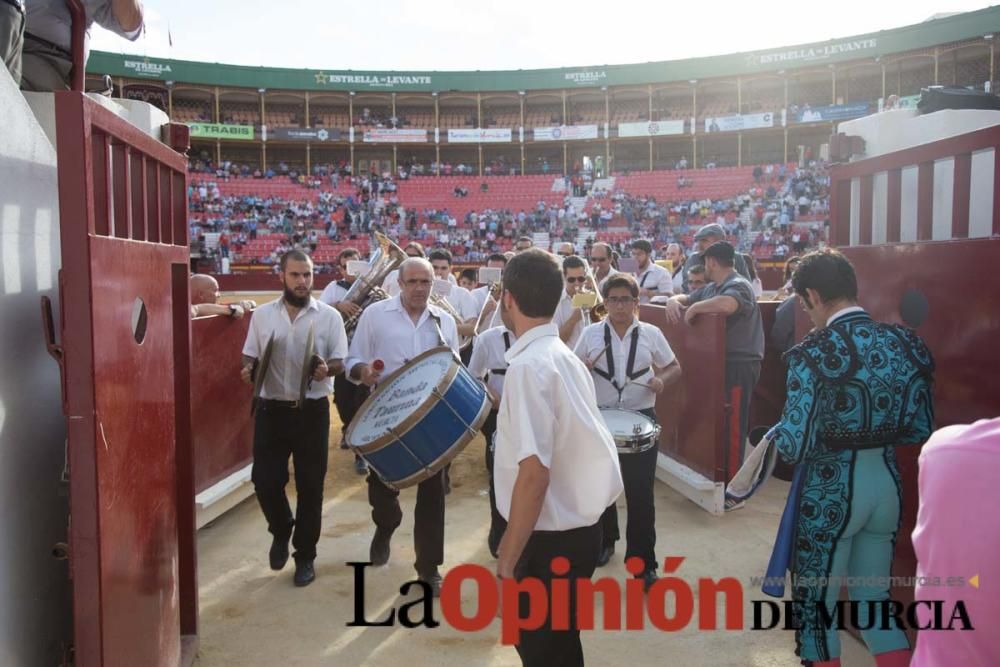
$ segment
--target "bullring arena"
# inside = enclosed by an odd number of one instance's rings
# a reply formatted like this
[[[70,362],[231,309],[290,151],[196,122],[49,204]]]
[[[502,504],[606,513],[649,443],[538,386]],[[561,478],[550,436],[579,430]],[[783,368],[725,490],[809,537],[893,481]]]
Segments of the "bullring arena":
[[[877,321],[910,327],[933,354],[933,429],[998,417],[1000,295],[988,286],[1000,251],[1000,108],[995,95],[1000,8],[990,7],[882,31],[760,51],[640,64],[504,71],[371,71],[239,66],[94,50],[84,59],[82,14],[74,21],[70,91],[23,92],[0,67],[0,192],[3,304],[0,328],[0,485],[5,491],[1,661],[6,665],[445,665],[481,667],[529,664],[500,636],[506,619],[487,617],[472,631],[455,625],[480,613],[489,600],[471,580],[455,590],[448,573],[477,564],[493,586],[490,483],[482,425],[490,397],[477,376],[473,419],[454,411],[464,434],[418,466],[421,480],[447,474],[442,598],[400,588],[428,573],[414,570],[416,493],[399,482],[402,515],[386,565],[374,565],[372,484],[396,484],[372,448],[352,439],[331,402],[314,579],[301,579],[300,562],[275,569],[271,536],[254,492],[254,437],[269,401],[300,407],[325,379],[295,376],[295,395],[275,397],[264,354],[246,355],[253,320],[291,299],[282,257],[308,256],[312,300],[378,275],[378,286],[405,292],[402,250],[418,244],[434,264],[446,249],[449,267],[430,289],[451,295],[458,325],[473,324],[472,355],[492,311],[456,305],[489,284],[478,269],[514,260],[527,245],[583,260],[587,277],[603,269],[591,260],[605,248],[622,273],[643,274],[643,239],[672,288],[634,301],[637,317],[665,338],[682,371],[654,397],[655,530],[660,582],[685,588],[695,602],[688,622],[667,632],[649,614],[640,628],[626,629],[627,585],[641,602],[646,594],[626,566],[626,495],[613,502],[623,538],[592,578],[621,584],[620,628],[607,629],[608,599],[595,602],[596,629],[581,632],[588,665],[671,664],[771,667],[834,663],[797,656],[793,629],[760,625],[761,587],[796,472],[779,459],[769,480],[736,509],[725,494],[756,445],[772,439],[785,407],[789,346],[806,338],[814,324],[803,306],[792,311],[787,348],[774,327],[785,299],[796,300],[785,261],[824,248],[838,248],[857,273],[858,303]],[[764,349],[741,431],[741,393],[726,374],[732,320],[719,311],[671,321],[669,300],[687,276],[670,247],[694,257],[710,226],[742,256],[755,281]],[[913,584],[921,568],[912,536],[918,521],[918,446],[898,447],[899,527],[891,542],[891,598],[905,608],[923,595]],[[998,595],[990,571],[962,571],[962,590],[950,595],[975,610]],[[874,658],[857,628],[842,628],[839,658],[848,667],[898,665]],[[212,276],[221,310],[200,314],[191,276]],[[982,639],[977,658],[920,665],[1000,665],[1000,647]],[[998,519],[982,508],[968,508],[979,535],[1000,535]],[[739,585],[738,601],[705,590],[728,577]],[[264,374],[256,388],[239,381],[248,360]],[[974,634],[989,633],[995,617],[974,617]],[[929,107],[939,85],[953,96],[938,108]],[[401,429],[386,431],[416,459]],[[903,627],[910,648],[926,630]],[[451,373],[473,377],[455,353]],[[668,616],[680,614],[677,596],[666,595]],[[400,373],[421,360],[407,351]],[[288,497],[298,505],[294,467]],[[403,614],[426,622],[403,628]],[[357,299],[360,312],[378,301]]]

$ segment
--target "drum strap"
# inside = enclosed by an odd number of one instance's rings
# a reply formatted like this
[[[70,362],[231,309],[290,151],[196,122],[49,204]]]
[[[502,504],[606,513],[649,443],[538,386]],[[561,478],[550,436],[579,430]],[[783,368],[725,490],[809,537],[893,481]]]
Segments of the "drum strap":
[[[647,270],[643,275],[639,284],[640,288],[644,288],[644,284],[650,273],[650,269],[647,269]]]
[[[342,288],[345,289],[349,289],[352,285],[348,281],[344,280],[339,280],[336,284]]]
[[[606,355],[607,361],[607,371],[603,371],[595,366],[593,372],[608,381],[618,393],[620,399],[626,385],[619,387],[615,375],[614,355],[611,350],[612,337],[610,325],[605,321],[604,334],[605,347],[608,351]],[[637,352],[639,333],[639,326],[632,330],[630,346],[625,375],[627,380],[633,380],[650,371],[648,366],[637,371],[633,371]]]
[[[510,334],[508,330],[503,333],[504,347],[505,345],[505,352],[509,351],[511,345],[510,338]],[[487,380],[489,375],[505,375],[506,371],[506,367],[499,369],[489,369],[487,372]]]

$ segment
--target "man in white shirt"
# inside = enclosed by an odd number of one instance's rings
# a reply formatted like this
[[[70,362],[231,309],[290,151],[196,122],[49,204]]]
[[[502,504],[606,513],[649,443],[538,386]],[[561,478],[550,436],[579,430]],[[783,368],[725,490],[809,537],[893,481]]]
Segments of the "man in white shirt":
[[[569,560],[569,572],[559,580],[568,580],[570,617],[568,630],[554,631],[550,613],[540,628],[521,632],[517,651],[527,667],[573,666],[585,664],[575,614],[575,580],[593,576],[600,545],[600,516],[624,489],[615,445],[596,405],[593,382],[586,368],[560,340],[552,318],[563,288],[559,268],[552,256],[534,248],[521,253],[509,262],[504,275],[501,306],[503,322],[519,339],[505,355],[509,364],[497,421],[495,465],[494,471],[498,509],[508,525],[500,544],[497,571],[498,578],[535,578],[550,588],[552,559],[561,556]],[[520,617],[527,618],[529,599],[522,595]]]
[[[306,586],[316,579],[313,564],[321,528],[323,486],[327,468],[329,429],[329,395],[334,387],[332,377],[343,368],[342,360],[347,356],[347,340],[342,318],[338,311],[312,298],[313,265],[309,257],[300,251],[293,250],[282,256],[280,264],[283,287],[283,298],[261,306],[253,312],[243,352],[241,379],[253,384],[254,369],[273,335],[273,342],[268,369],[258,368],[256,372],[266,372],[255,417],[252,478],[256,495],[273,537],[269,557],[271,569],[282,570],[288,558],[288,541],[292,538],[296,568],[294,580],[296,586]],[[304,375],[303,363],[311,331],[314,341],[313,370],[305,399],[301,400],[301,382]],[[294,521],[286,495],[289,455],[294,461],[297,506]]]
[[[491,521],[488,539],[488,546],[492,556],[497,557],[499,544],[503,534],[506,523],[497,510],[494,479],[493,475],[495,446],[494,437],[496,430],[498,409],[502,396],[507,365],[505,354],[516,341],[516,336],[501,324],[499,326],[488,330],[476,338],[468,369],[473,376],[479,379],[484,379],[493,405],[492,410],[481,428],[482,433],[486,441],[485,455],[486,465],[489,477],[489,496],[491,512]]]
[[[361,259],[358,249],[347,247],[338,254],[338,263],[343,279],[336,281],[331,281],[322,292],[319,300],[337,309],[346,320],[361,311],[359,305],[343,299],[358,278],[347,271],[348,262]],[[369,394],[367,386],[351,383],[343,371],[334,376],[334,402],[342,424],[340,449],[348,449],[344,436],[354,416]],[[363,458],[355,454],[354,469],[360,475],[367,473],[367,466]]]
[[[604,284],[610,277],[619,273],[613,266],[612,261],[613,257],[611,248],[607,243],[601,242],[597,242],[592,245],[589,259],[593,270],[593,274],[594,278],[597,283],[597,289],[601,290]]]
[[[572,256],[576,254],[573,244],[569,242],[563,242],[558,245],[556,252],[557,255],[564,258]]]
[[[351,380],[373,387],[381,377],[389,375],[423,352],[441,345],[446,345],[458,353],[458,336],[454,319],[444,311],[428,303],[434,280],[433,269],[425,258],[409,258],[399,268],[400,296],[373,303],[364,310],[354,334],[346,364]],[[418,484],[414,523],[415,567],[419,578],[431,586],[435,596],[439,595],[441,579],[437,568],[443,563],[445,502],[443,474],[439,473]],[[391,536],[402,520],[397,491],[390,489],[373,473],[368,476],[368,495],[376,530],[370,548],[370,561],[376,565],[383,565],[389,561]],[[379,359],[383,365],[382,371],[376,371],[372,363]]]
[[[638,272],[636,276],[639,286],[641,303],[648,303],[653,296],[669,296],[673,294],[673,278],[667,270],[654,262],[652,245],[648,240],[639,239],[632,242],[631,247],[631,256],[636,260],[638,267]]]
[[[597,404],[603,408],[619,408],[641,413],[655,422],[655,400],[664,388],[680,378],[680,366],[663,333],[658,327],[638,320],[639,287],[631,275],[621,274],[609,279],[604,288],[604,297],[608,310],[607,321],[590,325],[584,331],[574,352],[593,372]],[[656,581],[654,480],[659,448],[655,446],[643,452],[618,454],[624,482],[628,516],[626,558],[640,557],[646,566],[639,576],[647,589]],[[602,517],[602,547],[597,566],[606,564],[614,552],[614,544],[619,537],[617,509],[612,504]]]
[[[667,247],[665,254],[665,259],[670,260],[673,268],[672,273],[672,285],[674,294],[679,294],[683,293],[684,273],[684,266],[686,259],[684,251],[681,245],[676,243],[670,243]]]
[[[483,319],[489,319],[492,315],[495,309],[495,304],[486,304],[490,285],[481,285],[471,291],[477,316],[483,312]],[[494,253],[489,256],[486,263],[487,268],[498,268],[502,271],[508,261],[505,255],[498,253]],[[483,311],[484,306],[488,309]]]
[[[576,344],[584,328],[590,322],[584,316],[584,309],[573,306],[573,298],[587,282],[588,278],[585,264],[582,258],[574,255],[564,259],[562,269],[565,285],[553,317],[553,323],[557,326],[559,335],[566,345],[572,349]],[[586,288],[595,292],[595,287],[590,283]]]

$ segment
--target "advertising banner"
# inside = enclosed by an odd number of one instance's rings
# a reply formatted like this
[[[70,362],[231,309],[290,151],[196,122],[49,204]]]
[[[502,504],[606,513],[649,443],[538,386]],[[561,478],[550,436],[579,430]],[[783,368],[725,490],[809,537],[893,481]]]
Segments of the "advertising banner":
[[[774,114],[770,112],[764,113],[750,114],[721,117],[711,117],[705,118],[704,125],[705,132],[725,132],[774,127]]]
[[[205,123],[188,123],[191,138],[222,139],[227,139],[249,141],[254,139],[254,126]]]
[[[598,125],[580,125],[578,126],[542,127],[537,127],[533,129],[534,141],[558,141],[598,139]]]
[[[272,128],[268,127],[266,136],[268,140],[289,141],[301,141],[318,142],[339,141],[341,137],[340,130],[336,129],[316,128]]]
[[[684,120],[667,120],[663,121],[622,123],[618,124],[618,137],[638,137],[657,136],[678,135],[684,133]]]
[[[373,129],[365,130],[363,136],[363,142],[368,143],[427,143],[427,131],[423,129],[398,129],[386,128],[384,129]]]
[[[869,111],[869,104],[865,102],[840,105],[831,105],[816,107],[806,107],[798,110],[796,117],[797,123],[807,123],[844,120],[856,118],[868,115]]]
[[[510,128],[501,129],[497,128],[489,129],[478,128],[474,129],[448,129],[448,143],[504,143],[512,141],[512,132]]]

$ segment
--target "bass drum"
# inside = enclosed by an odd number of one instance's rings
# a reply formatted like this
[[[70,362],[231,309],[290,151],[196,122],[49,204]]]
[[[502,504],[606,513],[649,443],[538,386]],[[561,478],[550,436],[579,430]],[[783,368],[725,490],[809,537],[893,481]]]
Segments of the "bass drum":
[[[389,487],[400,489],[414,485],[438,473],[477,436],[491,409],[491,404],[483,385],[472,376],[448,347],[437,347],[422,353],[382,381],[360,408],[345,434],[346,442]]]

